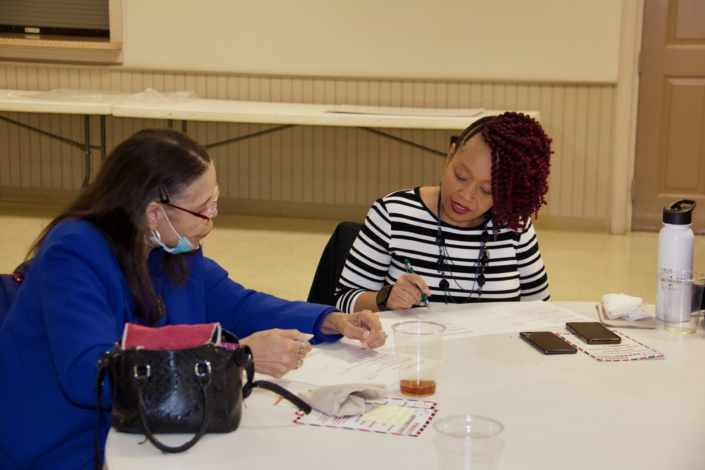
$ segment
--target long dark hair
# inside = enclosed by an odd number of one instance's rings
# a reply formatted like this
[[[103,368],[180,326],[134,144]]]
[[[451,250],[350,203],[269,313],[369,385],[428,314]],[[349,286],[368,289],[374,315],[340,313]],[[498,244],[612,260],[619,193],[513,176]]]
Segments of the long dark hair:
[[[211,160],[205,149],[182,133],[167,129],[145,129],[130,137],[115,148],[104,162],[93,184],[86,187],[68,209],[52,221],[43,231],[29,250],[28,258],[35,256],[41,244],[56,225],[65,220],[84,220],[90,222],[102,232],[115,252],[119,266],[125,276],[134,298],[137,316],[148,320],[149,325],[155,323],[159,317],[156,295],[152,287],[144,247],[144,236],[146,232],[145,213],[147,206],[154,201],[160,201],[158,186],[162,185],[171,199],[177,199],[191,183],[206,172]],[[182,255],[163,256],[162,266],[167,280],[178,286],[183,285],[188,277],[188,270]]]

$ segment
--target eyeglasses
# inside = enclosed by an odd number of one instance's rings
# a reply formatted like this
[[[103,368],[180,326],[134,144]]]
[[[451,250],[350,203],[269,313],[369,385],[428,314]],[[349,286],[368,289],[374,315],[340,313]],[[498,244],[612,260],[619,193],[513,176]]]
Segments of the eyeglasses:
[[[217,202],[219,195],[219,189],[217,183],[213,195],[213,201],[210,207],[203,214],[192,211],[172,204],[167,202],[166,205],[188,213],[200,218],[204,220],[204,223],[206,223],[214,217],[217,212]]]

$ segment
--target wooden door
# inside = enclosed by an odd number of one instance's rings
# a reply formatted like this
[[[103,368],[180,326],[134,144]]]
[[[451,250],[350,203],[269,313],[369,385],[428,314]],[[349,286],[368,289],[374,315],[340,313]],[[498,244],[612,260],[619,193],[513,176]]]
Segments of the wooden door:
[[[705,0],[645,0],[638,112],[632,230],[660,230],[662,223],[662,210],[664,206],[681,198],[695,199],[698,204],[694,212],[693,231],[705,233]]]

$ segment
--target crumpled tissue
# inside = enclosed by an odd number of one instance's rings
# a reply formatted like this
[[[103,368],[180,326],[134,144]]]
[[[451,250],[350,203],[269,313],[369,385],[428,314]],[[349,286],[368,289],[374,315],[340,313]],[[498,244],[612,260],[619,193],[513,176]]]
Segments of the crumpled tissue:
[[[640,308],[644,299],[638,297],[634,297],[623,294],[615,294],[608,294],[603,296],[602,301],[605,312],[609,319],[623,318],[629,321],[635,321],[652,316],[647,312]]]
[[[363,414],[366,413],[365,400],[373,400],[387,397],[387,392],[386,385],[382,384],[340,384],[336,385],[323,387],[307,392],[298,394],[301,399],[314,408],[331,416],[339,417]]]

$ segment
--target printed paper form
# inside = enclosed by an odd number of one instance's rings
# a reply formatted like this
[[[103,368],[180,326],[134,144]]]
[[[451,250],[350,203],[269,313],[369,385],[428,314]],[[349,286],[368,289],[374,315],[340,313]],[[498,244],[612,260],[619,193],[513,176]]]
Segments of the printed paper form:
[[[521,303],[517,302],[490,304],[452,311],[444,306],[433,307],[432,313],[425,308],[402,312],[383,312],[380,318],[388,337],[384,347],[372,350],[360,348],[359,342],[345,339],[335,343],[316,345],[305,359],[302,367],[287,374],[285,380],[319,386],[323,386],[347,383],[381,383],[390,384],[398,381],[397,365],[394,338],[391,326],[397,322],[407,320],[428,320],[440,322],[447,326],[445,339],[451,339],[485,335],[537,330],[550,328],[563,330],[567,321],[594,321],[589,318],[551,304],[539,301]]]
[[[538,330],[552,328],[564,328],[566,322],[582,322],[594,320],[548,302],[536,301],[534,302],[508,302],[476,305],[461,309],[444,306],[433,306],[430,312],[427,308],[421,308],[400,312],[383,312],[380,316],[381,321],[388,338],[383,349],[394,348],[394,339],[392,325],[397,322],[409,320],[425,320],[439,322],[447,326],[444,336],[446,340],[476,336]]]
[[[283,378],[287,380],[320,386],[324,386],[348,383],[381,383],[388,384],[398,380],[396,353],[392,351],[362,349],[357,341],[345,339],[335,343],[316,345],[311,352],[307,355],[301,368],[290,372]]]

